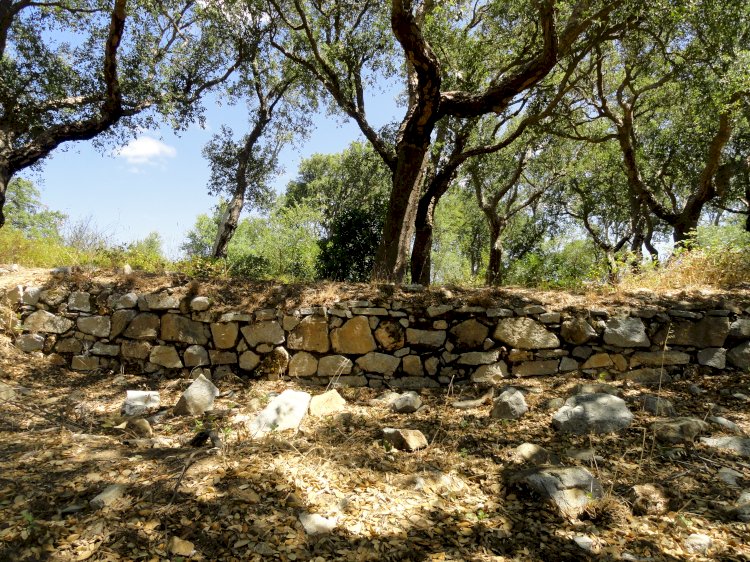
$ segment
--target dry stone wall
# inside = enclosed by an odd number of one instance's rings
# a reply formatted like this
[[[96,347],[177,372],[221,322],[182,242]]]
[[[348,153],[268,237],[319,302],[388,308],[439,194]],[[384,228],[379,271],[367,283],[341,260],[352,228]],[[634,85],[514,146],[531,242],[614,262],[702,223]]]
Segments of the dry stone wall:
[[[240,375],[271,379],[293,377],[324,385],[335,379],[342,385],[412,389],[468,382],[493,385],[507,378],[556,375],[580,371],[647,383],[679,376],[688,368],[705,371],[750,369],[750,306],[727,302],[684,303],[682,307],[651,305],[614,309],[569,308],[558,312],[536,304],[520,306],[499,302],[489,306],[469,306],[450,298],[427,307],[403,299],[347,300],[324,307],[219,311],[209,296],[189,296],[172,289],[143,294],[118,291],[105,285],[90,284],[84,291],[62,284],[47,288],[19,285],[1,297],[19,313],[14,344],[25,352],[50,354],[54,360],[78,371],[125,369],[145,373],[188,371],[213,376],[232,371]]]

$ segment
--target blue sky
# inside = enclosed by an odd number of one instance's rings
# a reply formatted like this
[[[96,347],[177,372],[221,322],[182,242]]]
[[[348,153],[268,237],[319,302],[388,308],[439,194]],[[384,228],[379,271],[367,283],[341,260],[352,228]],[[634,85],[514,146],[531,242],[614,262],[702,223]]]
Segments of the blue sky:
[[[43,203],[50,209],[63,212],[74,222],[88,219],[115,244],[141,239],[154,230],[161,234],[166,255],[173,258],[179,257],[179,247],[198,214],[209,212],[217,201],[206,193],[209,170],[200,150],[222,124],[230,124],[238,134],[247,120],[242,107],[219,106],[209,98],[206,129],[194,125],[177,137],[169,128],[142,132],[124,146],[108,146],[103,151],[95,149],[91,142],[68,143],[45,160],[39,172],[19,174],[34,181],[41,190]],[[353,140],[362,138],[357,126],[348,120],[320,113],[315,116],[309,138],[284,150],[280,157],[285,172],[273,182],[275,189],[281,193],[289,180],[295,177],[300,160],[314,153],[331,153],[341,151]],[[374,125],[379,126],[402,115],[394,101],[393,89],[368,100],[368,115]]]

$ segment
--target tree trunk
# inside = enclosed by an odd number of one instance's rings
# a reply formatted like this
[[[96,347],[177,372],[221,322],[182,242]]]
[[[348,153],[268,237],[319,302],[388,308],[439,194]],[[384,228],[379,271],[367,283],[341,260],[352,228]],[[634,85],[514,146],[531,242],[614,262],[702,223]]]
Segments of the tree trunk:
[[[235,192],[219,222],[217,236],[212,251],[213,258],[226,258],[228,246],[235,231],[238,225],[239,219],[244,203],[244,190]]]
[[[399,147],[398,161],[393,176],[393,185],[381,239],[376,255],[373,271],[373,280],[378,281],[401,283],[406,272],[412,239],[414,232],[415,220],[424,172],[425,159],[429,148],[429,134],[418,143],[408,143],[408,145]]]
[[[415,236],[411,256],[411,281],[426,286],[430,284],[431,280],[431,253],[433,241],[434,215],[436,203],[435,199],[422,197],[419,202],[415,222]]]
[[[8,169],[0,166],[0,228],[2,228],[5,223],[5,216],[3,212],[4,207],[6,200],[6,192],[11,179],[12,175]]]
[[[497,221],[488,216],[489,221],[490,239],[490,245],[489,258],[486,276],[486,282],[488,286],[499,285],[502,281],[501,271],[502,265],[502,244],[500,237],[502,230],[501,224]]]

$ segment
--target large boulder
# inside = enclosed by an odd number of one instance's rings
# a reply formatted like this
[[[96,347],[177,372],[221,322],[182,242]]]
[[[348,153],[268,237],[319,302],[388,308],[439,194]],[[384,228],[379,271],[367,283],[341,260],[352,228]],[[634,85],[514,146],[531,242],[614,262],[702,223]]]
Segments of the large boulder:
[[[742,369],[746,369],[750,368],[750,341],[747,341],[731,349],[726,356],[730,363],[736,367]]]
[[[161,320],[161,339],[167,341],[172,341],[189,344],[200,345],[205,345],[209,342],[206,326],[201,323],[177,314],[165,314]]]
[[[400,359],[390,355],[375,352],[371,352],[355,360],[356,363],[363,371],[387,375],[392,375],[396,370],[400,363]]]
[[[375,337],[382,348],[387,351],[394,351],[403,347],[405,343],[405,334],[404,329],[396,320],[382,320],[375,331]]]
[[[493,338],[501,341],[515,348],[528,350],[557,348],[560,342],[557,336],[548,330],[540,323],[530,318],[523,317],[501,320],[494,332]]]
[[[43,310],[37,310],[28,316],[23,323],[23,329],[32,332],[36,332],[62,334],[72,328],[74,324],[71,320],[61,317],[55,315]]]
[[[242,328],[241,331],[246,341],[251,347],[255,347],[260,344],[267,344],[278,345],[283,343],[285,338],[284,331],[281,326],[277,321],[264,321],[248,325]]]
[[[603,393],[581,394],[569,398],[562,407],[554,415],[552,421],[553,427],[563,433],[583,434],[594,433],[608,433],[617,431],[628,427],[632,421],[633,415],[622,398]]]
[[[562,323],[561,328],[561,337],[567,342],[576,345],[582,345],[586,343],[597,336],[596,332],[586,319],[582,318],[573,318]]]
[[[305,317],[291,332],[288,337],[287,344],[288,348],[294,350],[313,351],[321,353],[326,353],[330,348],[327,320],[323,317],[314,315]]]
[[[645,330],[643,322],[640,318],[628,317],[616,317],[610,319],[606,324],[604,335],[604,340],[607,344],[623,348],[644,347],[650,347],[650,342]]]
[[[704,348],[711,347],[722,347],[730,331],[730,323],[727,317],[714,317],[708,316],[697,322],[687,320],[673,323],[670,327],[667,335],[667,328],[661,329],[654,338],[656,344],[662,346],[665,342],[669,345],[691,346]]]
[[[462,322],[454,327],[450,330],[451,334],[455,336],[457,347],[461,349],[469,349],[481,346],[489,334],[489,328],[474,318]]]
[[[331,342],[335,353],[354,354],[365,354],[375,350],[377,346],[373,337],[367,317],[363,316],[355,316],[339,328],[332,330],[331,335]],[[386,341],[384,331],[380,336]]]

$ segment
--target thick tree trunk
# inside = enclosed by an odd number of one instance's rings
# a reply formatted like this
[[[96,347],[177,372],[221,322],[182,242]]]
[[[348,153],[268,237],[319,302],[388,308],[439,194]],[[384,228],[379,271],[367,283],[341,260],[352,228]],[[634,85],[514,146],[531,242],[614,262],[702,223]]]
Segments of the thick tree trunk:
[[[419,202],[415,222],[415,233],[414,242],[411,255],[411,279],[412,283],[418,283],[426,286],[431,283],[431,253],[433,241],[434,216],[436,201],[432,198],[426,199],[424,196]]]
[[[244,188],[241,192],[236,190],[220,220],[216,239],[212,251],[212,256],[216,258],[226,258],[228,246],[235,231],[238,225],[241,212],[244,205]]]
[[[490,286],[502,284],[501,267],[502,269],[502,243],[500,238],[502,231],[502,226],[498,221],[493,220],[488,214],[490,235],[490,243],[489,258],[486,276],[486,283]]]
[[[429,148],[429,133],[425,138],[419,139],[421,142],[399,147],[398,161],[393,176],[393,185],[380,244],[376,253],[373,275],[373,280],[398,283],[402,282],[406,272],[414,229],[415,220],[424,172],[425,158]]]

